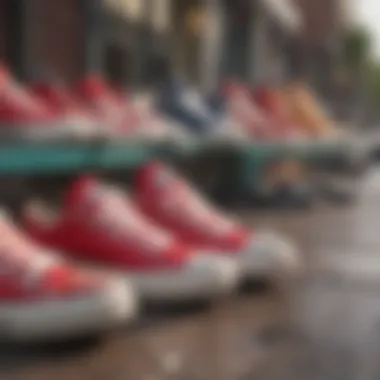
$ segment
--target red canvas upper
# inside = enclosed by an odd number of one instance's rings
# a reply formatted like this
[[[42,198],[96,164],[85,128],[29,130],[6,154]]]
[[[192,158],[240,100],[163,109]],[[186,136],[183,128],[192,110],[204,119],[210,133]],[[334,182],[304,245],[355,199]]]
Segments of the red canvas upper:
[[[40,101],[13,79],[9,73],[4,67],[0,67],[0,122],[4,124],[8,123],[16,126],[18,125],[22,126],[24,123],[36,125],[53,121],[55,117],[53,113]]]
[[[66,87],[60,84],[55,83],[38,82],[30,84],[29,88],[31,92],[49,105],[55,112],[60,113],[85,113],[84,107],[80,103],[79,99],[76,99],[74,95],[70,93]]]
[[[114,91],[99,75],[90,75],[80,80],[76,88],[75,92],[87,106],[94,110],[99,118],[103,120],[110,126],[112,130],[118,133],[129,134],[133,133],[139,121],[137,115],[127,97],[124,97],[120,91]]]
[[[82,178],[76,182],[68,192],[60,218],[53,225],[44,226],[31,218],[26,218],[26,227],[31,234],[42,242],[54,247],[59,247],[79,259],[96,261],[114,266],[121,269],[150,270],[165,268],[176,268],[184,263],[190,254],[186,248],[172,235],[152,224],[137,210],[127,196],[116,189],[98,183],[94,178]]]
[[[236,251],[244,247],[251,235],[251,231],[249,231],[214,208],[198,195],[192,188],[159,162],[151,162],[141,167],[136,176],[136,200],[143,211],[157,222],[174,232],[190,245],[212,248],[229,251]]]
[[[0,246],[0,301],[5,301],[30,300],[44,298],[52,298],[72,296],[76,296],[96,289],[100,286],[100,282],[96,281],[73,267],[66,264],[53,253],[42,248],[28,238],[20,231],[6,218],[1,215],[0,222],[0,229],[1,233]]]

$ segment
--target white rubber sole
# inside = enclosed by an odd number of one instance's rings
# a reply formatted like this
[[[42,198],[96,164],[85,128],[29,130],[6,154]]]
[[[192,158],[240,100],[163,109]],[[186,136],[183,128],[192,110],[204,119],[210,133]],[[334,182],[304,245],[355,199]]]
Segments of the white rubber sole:
[[[56,301],[52,300],[15,304],[4,304],[0,306],[0,340],[14,342],[54,341],[62,339],[75,338],[103,332],[128,322],[136,316],[138,309],[136,294],[132,286],[123,280],[110,280],[108,285],[99,292],[90,296],[79,298],[73,298]]]
[[[126,273],[144,300],[155,302],[165,302],[198,301],[209,300],[232,293],[237,287],[240,281],[240,271],[237,264],[234,260],[216,255],[209,254],[205,255],[195,255],[194,257],[185,268],[178,270],[167,270],[154,272]]]
[[[269,277],[293,275],[299,271],[301,266],[301,259],[298,251],[295,245],[280,235],[268,232],[255,233],[251,241],[243,251],[238,254],[237,259],[242,275],[245,279],[256,279],[265,277]]]

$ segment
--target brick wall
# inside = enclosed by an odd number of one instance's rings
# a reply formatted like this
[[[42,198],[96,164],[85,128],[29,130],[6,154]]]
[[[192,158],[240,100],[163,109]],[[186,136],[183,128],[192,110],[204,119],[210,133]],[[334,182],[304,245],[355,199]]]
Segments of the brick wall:
[[[52,74],[69,81],[75,79],[81,72],[81,68],[83,60],[84,34],[84,27],[81,9],[79,1],[75,0],[54,1],[48,0],[33,0],[33,13],[30,26],[32,35],[31,39],[33,47],[32,52],[34,60],[34,66],[33,70],[37,75]]]
[[[307,42],[320,45],[325,45],[331,43],[337,36],[339,32],[340,22],[340,7],[339,0],[294,0],[301,10],[304,20],[304,31],[303,36]]]
[[[298,4],[304,20],[304,30],[302,34],[303,43],[302,45],[304,65],[304,71],[314,87],[327,97],[333,96],[333,78],[335,69],[339,63],[340,49],[341,42],[340,40],[342,28],[344,23],[341,5],[341,0],[294,0]]]
[[[0,60],[3,61],[7,61],[7,48],[6,27],[6,0],[0,0]]]

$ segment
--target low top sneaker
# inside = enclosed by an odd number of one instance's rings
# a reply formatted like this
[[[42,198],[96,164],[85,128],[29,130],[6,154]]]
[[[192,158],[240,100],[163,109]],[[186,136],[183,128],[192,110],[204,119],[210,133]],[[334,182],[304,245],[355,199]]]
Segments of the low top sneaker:
[[[109,86],[103,81],[102,87],[107,93],[110,98],[114,103],[119,105],[120,109],[125,113],[125,119],[124,121],[128,127],[129,137],[135,140],[152,141],[159,141],[166,140],[177,141],[185,137],[180,128],[164,118],[162,114],[159,114],[153,106],[153,99],[150,95],[144,93],[137,96],[133,96],[124,89],[116,88]]]
[[[15,341],[53,340],[63,338],[80,336],[98,332],[117,326],[134,317],[137,311],[137,304],[134,290],[126,280],[115,277],[90,274],[65,263],[56,253],[45,249],[30,240],[20,231],[16,227],[6,215],[2,214],[0,218],[0,339]]]
[[[190,245],[212,250],[217,254],[222,253],[226,256],[235,257],[248,277],[263,276],[297,269],[299,262],[294,246],[281,237],[271,233],[254,232],[218,211],[198,195],[189,185],[160,163],[152,162],[141,167],[136,174],[136,200],[145,214],[166,228],[174,232]]]
[[[108,85],[100,76],[93,75],[83,78],[77,85],[75,91],[76,95],[83,101],[85,105],[95,113],[99,120],[107,124],[109,136],[110,138],[125,137],[130,137],[135,133],[137,124],[139,123],[138,116],[132,107],[128,106],[129,102],[126,96],[125,100],[120,93],[114,92],[110,89]]]
[[[227,100],[227,106],[230,113],[245,129],[249,136],[254,139],[266,140],[271,138],[273,135],[270,124],[263,113],[253,104],[247,95],[247,92],[244,86],[234,82],[228,82],[223,85],[222,92]]]
[[[63,249],[77,259],[114,270],[130,278],[143,297],[150,301],[171,301],[205,299],[227,293],[234,289],[238,281],[238,268],[232,260],[215,256],[207,251],[198,251],[190,249],[179,241],[171,234],[153,225],[137,210],[127,196],[116,188],[99,184],[95,179],[85,178],[75,183],[68,193],[63,211],[56,220],[48,219],[41,211],[41,206],[30,207],[26,217],[26,226],[31,235],[49,246]]]
[[[75,99],[74,95],[70,93],[68,89],[63,85],[59,83],[51,83],[37,82],[29,85],[29,90],[38,98],[42,101],[55,113],[59,116],[65,117],[74,136],[86,138],[95,137],[101,131],[99,125],[95,121],[95,117],[92,115],[80,104],[79,99]]]
[[[160,90],[158,101],[158,108],[164,112],[169,117],[174,120],[190,134],[197,138],[207,139],[213,142],[216,141],[240,142],[246,140],[246,136],[242,130],[240,125],[234,120],[221,108],[211,107],[207,100],[197,91],[180,79],[176,78],[171,79]]]
[[[43,139],[60,138],[66,136],[68,131],[68,124],[64,119],[60,118],[46,105],[34,96],[26,89],[14,80],[6,69],[0,66],[0,133],[3,137],[9,138]]]
[[[329,118],[324,110],[310,90],[298,83],[294,83],[284,87],[282,95],[295,122],[297,122],[309,134],[316,137],[322,137],[328,135],[332,136],[337,129],[333,121]]]
[[[284,100],[280,92],[274,88],[268,87],[258,87],[253,93],[251,97],[256,102],[258,106],[262,108],[274,121],[278,131],[282,131],[286,135],[293,137],[295,136],[298,137],[301,135],[302,129],[297,123],[292,116],[288,104]]]

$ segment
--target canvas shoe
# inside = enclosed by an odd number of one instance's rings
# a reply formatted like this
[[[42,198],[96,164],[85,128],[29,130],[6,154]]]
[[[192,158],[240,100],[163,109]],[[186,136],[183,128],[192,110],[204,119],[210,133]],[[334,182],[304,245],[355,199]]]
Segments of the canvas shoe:
[[[304,140],[306,136],[302,130],[293,119],[287,105],[283,100],[280,93],[274,88],[267,86],[261,86],[250,92],[252,101],[272,120],[276,133],[288,140]]]
[[[272,274],[290,272],[297,269],[299,265],[299,258],[294,245],[279,235],[269,232],[257,232],[239,223],[216,209],[204,199],[189,185],[172,171],[159,162],[151,162],[140,167],[136,173],[135,190],[135,198],[142,211],[162,226],[172,231],[190,245],[211,250],[216,254],[235,258],[241,269],[247,277],[268,276]]]
[[[106,124],[108,129],[108,136],[112,139],[118,138],[137,139],[149,135],[146,131],[150,129],[151,134],[156,133],[155,129],[159,129],[160,125],[151,124],[152,120],[149,115],[140,112],[131,99],[128,94],[112,89],[110,85],[99,75],[89,75],[79,81],[75,89],[75,92],[88,108],[92,110],[98,118]]]
[[[68,192],[61,213],[52,218],[44,212],[41,206],[31,205],[25,218],[26,228],[33,237],[49,246],[62,249],[78,261],[103,267],[130,278],[143,298],[149,301],[165,301],[208,300],[216,296],[230,293],[235,287],[238,281],[238,269],[233,260],[213,255],[206,250],[197,250],[188,248],[174,236],[156,226],[145,218],[123,192],[114,187],[103,185],[91,178],[82,178],[76,182]]]
[[[0,228],[1,232],[0,247],[0,339],[10,341],[30,341],[63,339],[82,336],[103,331],[118,326],[135,317],[137,313],[137,300],[135,291],[126,279],[121,279],[115,276],[96,275],[77,268],[65,262],[56,252],[45,249],[31,240],[13,224],[9,217],[2,213],[0,217]]]
[[[96,122],[95,116],[91,114],[69,90],[67,87],[60,83],[35,82],[29,85],[29,91],[43,102],[56,114],[66,118],[73,135],[79,138],[92,138],[101,135],[101,124]]]
[[[175,121],[191,135],[199,139],[206,140],[211,143],[228,142],[238,142],[247,141],[247,137],[238,122],[222,109],[216,109],[210,106],[206,99],[197,91],[189,86],[181,80],[175,79],[168,82],[162,87],[158,97],[158,108],[166,115]]]
[[[276,136],[272,123],[264,112],[257,107],[253,102],[246,87],[238,82],[225,82],[221,90],[227,101],[228,109],[231,114],[244,128],[247,134],[253,139],[263,141],[273,140]]]
[[[280,92],[280,96],[282,96],[295,123],[302,127],[306,132],[312,136],[321,138],[326,137],[336,137],[338,134],[338,130],[331,119],[327,115],[323,109],[318,103],[314,95],[307,88],[300,84],[296,83],[292,83],[284,87]]]
[[[70,124],[66,118],[57,116],[49,107],[37,98],[30,92],[13,79],[9,72],[4,67],[0,65],[0,135],[5,139],[18,139],[47,140],[65,138],[70,135]]]

